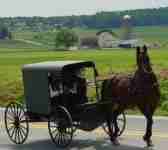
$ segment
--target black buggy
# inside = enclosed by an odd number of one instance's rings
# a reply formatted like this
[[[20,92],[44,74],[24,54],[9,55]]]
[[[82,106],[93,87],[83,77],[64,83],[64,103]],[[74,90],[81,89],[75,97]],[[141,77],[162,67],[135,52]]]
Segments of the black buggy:
[[[72,141],[73,135],[77,128],[86,131],[91,131],[101,126],[108,135],[109,133],[106,122],[106,116],[110,114],[112,115],[113,109],[110,101],[102,101],[100,92],[101,88],[101,81],[97,81],[98,74],[95,65],[92,61],[55,61],[53,62],[45,62],[25,65],[22,69],[23,75],[24,90],[25,100],[25,104],[21,104],[13,102],[9,104],[6,108],[5,113],[5,125],[7,133],[9,137],[14,143],[19,144],[24,143],[28,136],[29,130],[29,122],[48,122],[48,129],[52,140],[57,146],[61,147],[65,147],[69,145]],[[122,134],[125,128],[126,120],[125,115],[123,112],[118,119],[118,123],[120,130],[118,137]],[[111,126],[113,129],[113,124],[111,120]],[[110,109],[106,109],[109,107],[110,105]]]

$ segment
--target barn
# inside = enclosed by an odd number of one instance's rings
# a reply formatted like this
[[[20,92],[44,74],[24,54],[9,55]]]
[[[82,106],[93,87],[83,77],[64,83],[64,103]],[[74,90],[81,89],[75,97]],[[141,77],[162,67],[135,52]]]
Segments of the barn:
[[[100,31],[96,33],[98,41],[98,44],[100,48],[107,48],[118,47],[119,43],[118,38],[117,40],[117,35],[113,32],[110,30],[104,30]]]

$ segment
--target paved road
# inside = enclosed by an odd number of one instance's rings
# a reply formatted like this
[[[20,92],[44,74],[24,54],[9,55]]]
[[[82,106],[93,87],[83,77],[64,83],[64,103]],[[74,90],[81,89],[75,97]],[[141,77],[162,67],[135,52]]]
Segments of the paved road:
[[[102,129],[98,129],[92,132],[88,132],[78,131],[77,132],[71,145],[68,149],[71,150],[100,150],[104,149],[109,150],[113,149],[118,150],[144,150],[145,144],[142,140],[142,137],[144,133],[145,124],[145,120],[141,117],[131,116],[127,116],[127,126],[126,130],[119,140],[120,140],[121,145],[117,147],[114,147],[109,140],[107,135],[106,135]],[[0,143],[0,150],[58,150],[55,146],[51,141],[48,132],[47,125],[45,124],[32,124],[31,127],[30,133],[27,141],[22,145],[16,145],[11,142],[10,141],[7,136],[3,125],[2,113],[0,113],[1,114],[1,118]],[[153,141],[155,145],[155,150],[167,150],[168,144],[168,119],[166,118],[156,118],[155,121],[153,135]]]

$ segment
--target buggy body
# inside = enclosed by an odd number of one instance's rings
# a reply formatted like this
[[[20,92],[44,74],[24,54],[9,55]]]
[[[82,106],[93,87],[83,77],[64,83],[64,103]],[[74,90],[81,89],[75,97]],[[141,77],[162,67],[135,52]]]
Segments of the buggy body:
[[[29,130],[29,122],[48,122],[48,127],[50,136],[52,140],[57,146],[62,147],[66,147],[71,143],[73,135],[76,129],[81,129],[85,131],[91,131],[95,129],[100,126],[102,126],[106,133],[109,134],[109,130],[106,123],[108,115],[112,118],[112,105],[110,101],[101,101],[100,88],[100,84],[97,80],[98,74],[96,67],[93,61],[50,61],[44,62],[24,65],[22,68],[23,81],[24,89],[25,101],[25,105],[13,102],[8,105],[5,110],[5,125],[7,133],[9,137],[14,143],[19,144],[24,143],[28,136]],[[120,135],[121,135],[125,128],[126,119],[124,114],[124,112],[119,120],[122,123]],[[113,123],[111,119],[111,129]]]
[[[70,99],[66,99],[67,97],[66,86],[66,82],[71,80],[71,76],[72,72],[88,67],[93,69],[94,74],[93,75],[95,80],[96,78],[97,73],[94,62],[89,61],[56,61],[54,62],[45,62],[25,65],[22,70],[23,70],[23,76],[24,90],[26,102],[27,112],[44,115],[49,115],[51,111],[53,106],[52,99],[54,99],[53,93],[56,92],[59,99],[61,97],[62,102],[56,103],[58,102],[53,103],[56,104],[56,105],[60,103],[62,103],[60,104],[69,108],[68,104],[71,104]],[[99,100],[99,96],[97,93],[97,97]],[[70,94],[69,97],[67,98],[70,98]],[[72,84],[74,83],[69,83]],[[98,88],[97,86],[96,89]],[[55,98],[56,100],[56,95]]]

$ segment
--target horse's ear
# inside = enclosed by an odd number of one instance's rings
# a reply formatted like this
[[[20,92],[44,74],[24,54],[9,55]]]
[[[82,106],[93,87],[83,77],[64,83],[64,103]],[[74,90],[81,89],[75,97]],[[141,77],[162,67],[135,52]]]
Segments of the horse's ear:
[[[136,49],[138,55],[140,52],[140,46],[139,47],[138,45]]]
[[[136,58],[137,64],[139,67],[139,61],[140,49],[141,49],[139,45],[136,49]]]
[[[144,44],[143,49],[144,53],[147,53],[147,46],[145,45]]]

